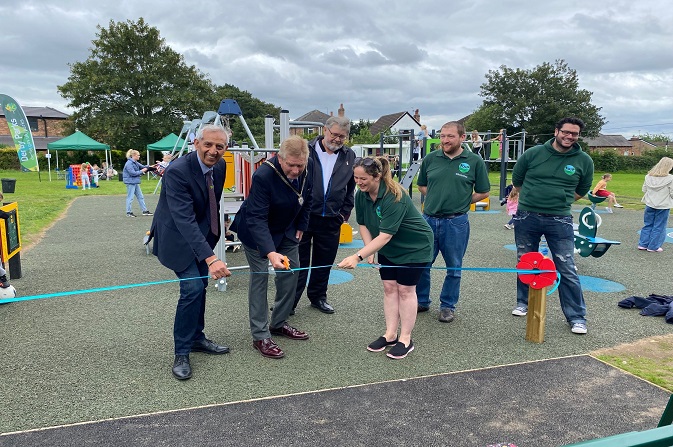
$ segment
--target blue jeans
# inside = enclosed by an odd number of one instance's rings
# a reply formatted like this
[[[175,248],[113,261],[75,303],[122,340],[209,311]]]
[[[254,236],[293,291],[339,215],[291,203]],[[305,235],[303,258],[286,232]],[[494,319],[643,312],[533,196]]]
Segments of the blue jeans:
[[[434,232],[434,244],[433,261],[427,265],[431,267],[440,251],[447,267],[454,268],[461,268],[463,258],[467,248],[470,231],[470,227],[467,213],[450,219],[436,218],[424,214],[423,216]],[[448,308],[454,311],[459,298],[461,275],[461,270],[447,270],[440,295],[440,308]],[[430,307],[431,268],[423,271],[417,286],[418,305]]]
[[[175,355],[189,355],[193,343],[206,338],[203,332],[205,325],[206,290],[208,285],[208,278],[180,281],[180,296],[177,306],[174,324]],[[195,258],[184,271],[175,272],[177,277],[181,279],[202,277],[210,275],[205,261],[198,262]]]
[[[144,197],[142,192],[140,188],[140,184],[126,184],[127,189],[126,208],[126,213],[131,213],[131,206],[134,194],[137,198],[140,206],[143,212],[148,211],[144,201]]]
[[[572,216],[559,216],[549,215],[520,210],[514,216],[514,229],[518,260],[525,253],[537,251],[542,236],[544,235],[557,270],[561,276],[558,291],[562,310],[569,323],[586,323],[586,307],[578,274],[575,269],[574,256],[574,236]],[[517,306],[527,308],[529,286],[522,283],[517,277]]]
[[[641,231],[638,246],[651,250],[656,250],[662,246],[666,238],[666,233],[668,218],[670,213],[670,209],[656,209],[646,206],[644,213],[644,226]]]

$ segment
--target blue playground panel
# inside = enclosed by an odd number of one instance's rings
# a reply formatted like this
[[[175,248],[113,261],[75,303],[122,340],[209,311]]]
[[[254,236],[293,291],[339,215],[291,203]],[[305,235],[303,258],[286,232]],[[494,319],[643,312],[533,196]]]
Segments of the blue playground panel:
[[[364,244],[362,240],[353,240],[353,242],[349,243],[344,243],[339,245],[339,248],[353,248],[357,249],[365,247],[364,246]]]
[[[604,208],[597,207],[595,210],[592,210],[597,214],[611,214]],[[579,209],[572,209],[571,211],[574,213],[579,213],[582,211]]]
[[[349,282],[353,280],[353,275],[344,271],[331,269],[328,284],[333,285]]]
[[[620,292],[625,291],[625,287],[622,284],[612,281],[601,278],[580,275],[579,276],[583,292],[584,291],[603,293]]]
[[[468,213],[473,214],[500,214],[501,212],[502,211],[494,210],[482,211],[476,210],[478,211],[471,211]]]
[[[353,280],[353,275],[344,271],[332,269],[329,276],[328,285],[335,285],[344,283],[349,282]],[[310,278],[310,272],[309,270],[308,278]]]

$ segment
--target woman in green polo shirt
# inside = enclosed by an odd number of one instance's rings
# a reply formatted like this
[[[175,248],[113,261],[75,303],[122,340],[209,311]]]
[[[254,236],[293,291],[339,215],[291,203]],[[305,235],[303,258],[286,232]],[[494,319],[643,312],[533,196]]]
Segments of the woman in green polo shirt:
[[[386,324],[385,334],[370,344],[367,349],[373,352],[380,352],[391,346],[387,356],[394,359],[401,359],[414,349],[411,334],[416,319],[417,307],[416,286],[423,270],[432,261],[433,251],[433,232],[400,184],[393,180],[387,158],[367,158],[357,158],[354,163],[354,178],[359,190],[355,196],[356,218],[364,246],[359,252],[344,259],[338,266],[345,268],[353,268],[366,258],[369,263],[374,263],[374,256],[378,251],[378,262],[381,266],[379,271],[384,287],[384,312]]]

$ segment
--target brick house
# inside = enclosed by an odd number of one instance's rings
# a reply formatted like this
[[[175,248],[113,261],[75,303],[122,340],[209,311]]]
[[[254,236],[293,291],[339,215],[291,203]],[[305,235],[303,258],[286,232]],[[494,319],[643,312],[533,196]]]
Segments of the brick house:
[[[35,146],[37,150],[46,150],[48,143],[56,141],[66,136],[63,132],[64,124],[69,117],[69,115],[49,107],[23,107],[31,131],[33,135]],[[4,111],[0,110],[0,145],[14,147],[14,143],[10,133],[4,113]]]
[[[605,135],[599,133],[599,136],[595,138],[583,138],[583,142],[588,145],[589,151],[603,153],[607,151],[611,151],[619,155],[628,156],[640,156],[645,151],[655,149],[656,146],[635,136],[628,139],[621,135]]]
[[[316,109],[305,114],[297,118],[290,123],[322,123],[323,127],[328,118],[333,115],[333,111],[328,115]],[[318,127],[313,127],[308,126],[304,127],[290,127],[290,134],[293,135],[312,134],[310,133],[321,134],[322,130],[322,126]],[[342,102],[338,110],[338,116],[342,117],[345,116],[345,110]]]

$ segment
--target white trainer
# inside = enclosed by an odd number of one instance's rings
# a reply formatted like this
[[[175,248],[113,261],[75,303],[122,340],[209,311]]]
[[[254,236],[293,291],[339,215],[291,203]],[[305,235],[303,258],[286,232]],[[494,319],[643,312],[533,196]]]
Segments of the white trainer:
[[[517,306],[512,312],[512,315],[517,316],[526,316],[527,314],[527,308],[521,306]]]
[[[573,323],[572,325],[571,332],[577,334],[586,334],[587,332],[587,327],[585,323]]]

